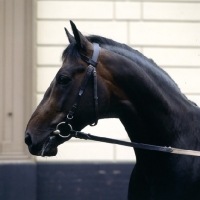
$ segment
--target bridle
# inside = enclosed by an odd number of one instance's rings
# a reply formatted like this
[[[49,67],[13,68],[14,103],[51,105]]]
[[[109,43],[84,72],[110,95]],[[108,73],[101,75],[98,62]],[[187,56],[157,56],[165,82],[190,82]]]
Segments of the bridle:
[[[98,113],[98,103],[97,84],[97,80],[96,67],[98,63],[97,62],[100,51],[100,47],[98,43],[93,43],[93,48],[94,48],[92,57],[91,59],[88,57],[82,54],[80,54],[81,57],[83,61],[85,61],[88,65],[87,71],[85,76],[80,87],[78,94],[72,107],[66,117],[65,122],[62,122],[58,124],[55,131],[54,130],[54,134],[58,134],[61,137],[66,138],[70,138],[71,136],[70,134],[66,135],[63,135],[61,134],[59,129],[62,125],[66,130],[67,128],[71,130],[72,128],[70,121],[73,119],[74,115],[83,93],[84,93],[87,83],[92,74],[93,75],[94,91],[94,102],[95,118],[95,122],[90,126],[94,126],[97,125],[99,116]]]
[[[94,51],[91,59],[85,55],[81,54],[80,55],[83,61],[85,61],[88,65],[87,71],[85,76],[80,87],[78,94],[73,105],[66,118],[64,122],[60,122],[57,126],[55,131],[53,133],[60,136],[61,137],[66,139],[70,139],[71,137],[75,137],[80,139],[91,140],[109,143],[115,144],[132,147],[136,148],[149,150],[158,151],[169,153],[186,155],[195,156],[200,156],[200,152],[199,151],[189,150],[180,149],[176,148],[159,146],[140,143],[130,142],[123,141],[109,138],[95,136],[93,135],[74,130],[73,129],[70,123],[74,116],[74,114],[86,87],[88,81],[92,74],[93,75],[94,91],[94,104],[95,116],[95,120],[94,124],[91,124],[91,126],[95,126],[98,122],[98,104],[97,83],[97,77],[96,70],[98,57],[101,49],[97,43],[93,43]],[[66,135],[62,135],[61,130],[65,130],[63,132],[67,133]]]

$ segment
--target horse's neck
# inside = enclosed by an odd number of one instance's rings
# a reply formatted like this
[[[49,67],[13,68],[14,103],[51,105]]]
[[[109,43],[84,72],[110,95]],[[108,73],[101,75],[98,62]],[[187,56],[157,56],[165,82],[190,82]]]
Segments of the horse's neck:
[[[119,117],[124,126],[128,133],[132,141],[142,142],[145,143],[145,142],[160,145],[172,145],[173,139],[175,134],[180,134],[187,125],[182,123],[185,123],[189,110],[191,116],[195,118],[195,114],[189,109],[192,108],[192,104],[183,96],[177,87],[171,79],[167,80],[166,74],[162,75],[165,76],[164,80],[158,80],[159,76],[155,76],[154,73],[162,73],[160,72],[152,71],[148,72],[143,68],[135,63],[127,59],[123,59],[123,61],[117,63],[113,72],[112,73],[116,82],[119,86],[124,91],[128,98],[120,102],[121,104],[121,109],[124,111],[119,113]],[[187,120],[190,122],[190,119]]]

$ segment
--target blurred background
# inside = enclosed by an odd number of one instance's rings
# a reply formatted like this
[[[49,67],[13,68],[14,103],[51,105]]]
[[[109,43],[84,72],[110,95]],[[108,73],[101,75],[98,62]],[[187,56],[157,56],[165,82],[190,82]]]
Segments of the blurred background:
[[[5,200],[18,199],[22,200],[81,199],[121,199],[126,199],[129,179],[135,160],[135,155],[131,148],[108,144],[74,139],[60,146],[58,156],[51,158],[32,157],[24,144],[24,132],[27,123],[32,113],[41,100],[44,93],[61,65],[61,55],[68,43],[64,28],[65,27],[71,32],[69,20],[73,20],[79,30],[86,35],[94,34],[104,36],[128,45],[152,59],[161,67],[170,74],[185,95],[191,100],[200,105],[200,8],[200,0],[183,0],[155,1],[146,0],[141,1],[117,0],[95,0],[91,1],[77,0],[72,1],[64,0],[0,0],[0,121],[0,199]],[[86,127],[84,131],[100,136],[110,137],[129,141],[128,137],[118,119],[100,120],[97,127]]]

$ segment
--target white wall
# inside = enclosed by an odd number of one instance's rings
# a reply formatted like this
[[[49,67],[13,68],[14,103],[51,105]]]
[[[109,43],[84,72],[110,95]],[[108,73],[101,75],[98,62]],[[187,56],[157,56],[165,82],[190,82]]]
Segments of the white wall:
[[[71,1],[63,0],[59,1],[35,0],[37,7],[35,19],[37,25],[36,40],[36,53],[37,87],[36,89],[37,103],[41,100],[43,94],[47,88],[61,64],[61,53],[68,43],[63,27],[67,27],[70,31],[69,19],[73,20],[81,32],[85,34],[96,34],[111,38],[119,42],[125,43],[141,52],[148,57],[152,58],[156,63],[167,71],[177,83],[183,92],[200,106],[200,87],[199,83],[200,75],[200,1],[171,1],[117,1],[113,0],[107,1]],[[82,141],[74,139],[61,146],[60,147],[58,156],[52,159],[46,158],[38,158],[39,161],[50,161],[54,160],[61,161],[106,161],[110,162],[131,161],[135,159],[134,154],[131,148],[94,142]],[[98,126],[94,128],[85,128],[90,132],[99,135],[127,140],[129,140],[121,124],[116,120],[104,120],[99,122]]]

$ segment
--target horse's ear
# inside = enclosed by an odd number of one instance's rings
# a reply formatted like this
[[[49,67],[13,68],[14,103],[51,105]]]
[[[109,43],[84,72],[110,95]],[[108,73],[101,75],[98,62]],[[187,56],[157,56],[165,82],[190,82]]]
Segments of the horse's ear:
[[[86,50],[91,46],[93,45],[88,41],[86,37],[83,36],[81,32],[77,29],[74,23],[70,20],[70,22],[74,36],[75,39],[81,51],[82,50]]]
[[[71,43],[75,42],[75,39],[74,38],[69,32],[66,28],[64,28],[69,41],[69,43]]]

